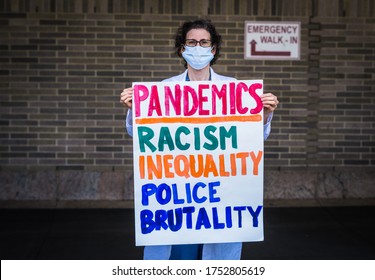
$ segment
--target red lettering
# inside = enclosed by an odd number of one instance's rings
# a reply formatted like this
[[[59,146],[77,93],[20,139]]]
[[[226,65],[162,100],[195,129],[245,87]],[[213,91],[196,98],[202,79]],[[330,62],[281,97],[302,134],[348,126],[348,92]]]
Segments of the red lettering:
[[[152,116],[153,115],[153,111],[156,111],[156,114],[159,116],[163,115],[162,114],[159,97],[157,87],[158,86],[154,85],[151,88],[150,103],[149,105],[148,116]]]
[[[216,96],[217,98],[222,100],[222,114],[225,115],[227,114],[227,86],[225,83],[219,91],[216,85],[212,85],[212,115],[216,115]]]
[[[210,83],[204,83],[191,85],[187,84],[179,85],[181,84],[165,85],[160,88],[158,84],[144,85],[134,85],[134,108],[136,117],[155,116],[159,117],[166,116],[185,116],[202,115],[200,116],[234,115],[257,114],[262,111],[263,107],[261,99],[256,91],[263,88],[262,83],[249,84],[241,81],[235,81],[217,85]],[[253,109],[251,104],[254,104],[252,100],[256,103]],[[142,113],[142,108],[147,110]]]
[[[198,108],[198,98],[197,94],[193,88],[189,86],[184,86],[183,90],[184,110],[184,116],[190,116],[196,113],[196,112]],[[189,106],[189,105],[191,105],[190,109]]]
[[[206,109],[203,109],[203,103],[206,103],[208,101],[208,97],[203,95],[203,90],[209,89],[210,86],[206,84],[200,84],[198,89],[199,103],[199,115],[208,115],[210,114],[210,110]]]
[[[231,83],[229,84],[230,90],[230,114],[232,115],[236,114],[236,105],[235,101],[236,97],[235,90],[236,83]]]
[[[167,86],[166,85],[164,89],[165,93],[165,111],[166,109],[165,115],[168,116],[170,115],[170,104],[172,105],[174,109],[177,116],[181,115],[181,89],[180,85],[176,84],[175,86],[175,90],[172,94],[171,88]]]
[[[135,85],[134,90],[134,98],[135,112],[135,116],[138,117],[141,115],[140,104],[141,102],[146,100],[148,98],[149,94],[148,88],[146,86],[142,85]]]
[[[238,84],[236,90],[236,100],[237,112],[240,114],[245,114],[248,112],[248,108],[247,107],[243,108],[242,105],[242,93],[243,91],[247,92],[248,90],[248,88],[246,84],[241,82],[241,83]]]
[[[255,83],[251,85],[249,89],[249,94],[253,97],[257,104],[255,108],[249,110],[251,114],[256,114],[262,111],[263,107],[263,104],[260,98],[256,92],[257,89],[262,89],[262,84],[258,83]]]

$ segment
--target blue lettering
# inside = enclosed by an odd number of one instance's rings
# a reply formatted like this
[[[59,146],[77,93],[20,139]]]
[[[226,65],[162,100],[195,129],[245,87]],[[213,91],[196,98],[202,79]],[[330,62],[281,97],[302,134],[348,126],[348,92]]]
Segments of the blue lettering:
[[[155,226],[155,222],[153,220],[153,212],[149,210],[145,209],[147,210],[142,210],[140,213],[141,226],[141,230],[142,234],[146,234],[150,233],[154,230]]]
[[[252,208],[253,207],[248,206],[247,208],[253,218],[253,227],[258,227],[258,217],[263,207],[262,206],[258,206],[255,212],[254,211]]]
[[[157,202],[161,205],[165,205],[171,202],[173,198],[174,205],[183,204],[189,204],[193,202],[200,203],[205,203],[208,199],[210,203],[214,203],[222,201],[218,195],[218,191],[217,189],[220,185],[220,181],[214,181],[216,182],[211,182],[207,185],[202,182],[197,182],[192,188],[190,183],[185,183],[184,187],[180,187],[175,183],[171,184],[171,186],[166,183],[161,183],[160,185],[156,185],[152,183],[144,184],[141,188],[142,197],[141,202],[143,206],[148,206],[150,203],[150,197],[154,195]],[[200,189],[207,189],[204,191],[200,191]]]
[[[164,205],[170,202],[172,194],[171,195],[171,190],[169,186],[165,183],[163,183],[159,185],[156,192],[156,198],[159,204]],[[163,199],[163,193],[165,193],[165,197]]]
[[[193,189],[193,198],[196,203],[202,203],[206,201],[207,199],[207,197],[203,196],[202,197],[198,197],[198,189],[199,187],[203,188],[207,187],[205,186],[207,185],[202,182],[198,182],[197,185],[196,183]]]
[[[213,225],[214,229],[221,229],[225,228],[225,224],[224,223],[220,223],[219,220],[218,216],[217,207],[213,207],[212,209],[213,213]]]
[[[236,211],[238,216],[238,228],[243,228],[243,212],[247,210],[250,214],[253,220],[252,227],[259,227],[259,217],[264,207],[260,205],[255,209],[250,206],[225,206],[225,212],[221,213],[221,208],[213,207],[209,209],[210,214],[212,210],[212,218],[208,214],[206,207],[199,208],[198,214],[194,215],[192,214],[196,212],[194,206],[183,207],[179,208],[166,210],[160,209],[154,212],[150,210],[145,209],[140,212],[140,221],[142,234],[148,234],[153,231],[168,230],[175,232],[179,231],[182,227],[186,227],[186,229],[196,229],[194,230],[208,229],[212,228],[216,230],[233,227],[233,223],[232,219],[233,215],[232,211]],[[195,222],[195,228],[192,226]]]
[[[232,228],[232,215],[231,208],[232,207],[228,206],[225,208],[226,214],[226,224],[227,228]]]
[[[220,182],[218,181],[214,182],[210,182],[209,185],[209,197],[210,199],[208,200],[212,203],[216,202],[220,202],[220,197],[216,197],[214,196],[217,192],[216,187],[220,186]]]
[[[246,210],[246,207],[244,206],[236,206],[238,207],[234,207],[233,210],[238,211],[238,227],[241,228],[242,228],[242,211]]]
[[[186,197],[187,203],[192,203],[191,191],[190,187],[190,183],[186,183],[185,186],[186,193]]]
[[[168,217],[167,212],[164,210],[156,210],[155,215],[155,230],[160,230],[161,228],[161,227],[166,230],[167,228],[168,230],[168,223],[167,225],[166,221]]]
[[[168,224],[171,231],[175,232],[181,229],[182,225],[182,209],[180,208],[177,209],[168,211]],[[174,215],[177,218],[175,219],[174,220]]]
[[[185,202],[184,199],[179,199],[178,197],[178,193],[177,186],[176,184],[172,184],[173,200],[175,205],[176,204],[183,204]]]
[[[195,211],[195,207],[191,206],[189,207],[184,207],[183,209],[183,213],[186,213],[186,227],[189,229],[193,228],[192,227],[192,213],[196,212]]]
[[[206,208],[200,208],[198,213],[196,225],[196,229],[199,230],[200,230],[203,225],[206,228],[211,228],[211,224],[210,223],[209,218],[205,209]]]
[[[142,186],[142,205],[149,205],[149,201],[148,197],[151,195],[155,194],[156,190],[156,185],[151,183],[150,183]]]

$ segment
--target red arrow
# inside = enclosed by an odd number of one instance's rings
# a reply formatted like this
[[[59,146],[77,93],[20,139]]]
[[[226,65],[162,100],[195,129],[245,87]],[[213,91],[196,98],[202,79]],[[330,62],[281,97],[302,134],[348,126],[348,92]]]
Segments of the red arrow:
[[[256,50],[256,46],[257,42],[254,40],[253,39],[250,43],[251,47],[251,56],[291,56],[291,52],[287,51],[258,51]]]

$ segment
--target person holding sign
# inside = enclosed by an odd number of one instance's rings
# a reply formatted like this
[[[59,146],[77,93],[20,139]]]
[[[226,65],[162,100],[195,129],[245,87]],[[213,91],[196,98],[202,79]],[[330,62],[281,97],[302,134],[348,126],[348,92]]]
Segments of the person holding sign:
[[[194,21],[185,22],[178,30],[175,37],[175,50],[177,55],[182,58],[186,69],[182,74],[167,79],[162,82],[208,81],[216,82],[231,81],[236,81],[235,78],[219,75],[211,67],[217,60],[220,54],[221,42],[221,37],[216,30],[215,26],[208,20],[199,19]],[[177,245],[168,245],[146,246],[144,250],[144,259],[227,259],[238,260],[241,256],[242,242],[230,242],[228,243],[220,243]],[[263,128],[264,140],[270,135],[272,115],[279,102],[276,96],[271,93],[265,93],[260,96],[261,106],[263,106]],[[120,101],[123,105],[129,109],[126,118],[126,129],[129,135],[133,136],[133,102],[134,88],[126,88],[121,92]],[[145,190],[151,194],[153,194],[152,188]],[[213,201],[219,197],[212,196]],[[215,189],[215,185],[210,186]],[[164,244],[168,244],[167,240]]]

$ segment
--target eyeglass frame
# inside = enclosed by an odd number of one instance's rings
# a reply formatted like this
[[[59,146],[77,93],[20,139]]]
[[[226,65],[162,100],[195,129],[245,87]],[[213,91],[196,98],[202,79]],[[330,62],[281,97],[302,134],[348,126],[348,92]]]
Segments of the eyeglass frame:
[[[200,46],[204,48],[208,48],[212,46],[212,41],[207,39],[202,39],[198,41],[199,40],[191,39],[185,39],[185,43],[184,45],[189,47],[193,47],[197,46],[198,43],[199,45]],[[211,44],[208,46],[202,46],[201,43],[202,41],[208,42]],[[189,46],[187,43],[187,41],[191,41],[189,42],[194,43],[194,46],[192,45]]]

